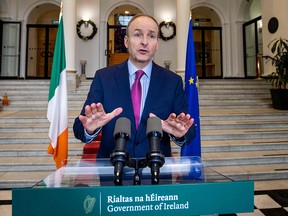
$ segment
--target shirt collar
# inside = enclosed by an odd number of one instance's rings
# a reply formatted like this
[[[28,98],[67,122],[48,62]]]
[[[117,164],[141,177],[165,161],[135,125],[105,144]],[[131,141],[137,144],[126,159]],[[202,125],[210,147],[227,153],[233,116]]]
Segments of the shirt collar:
[[[128,66],[129,76],[133,76],[136,71],[139,70],[134,64],[133,66],[133,64],[128,58]],[[153,64],[151,60],[150,62],[146,67],[142,69],[145,73],[145,75],[149,78],[151,77],[152,67]]]

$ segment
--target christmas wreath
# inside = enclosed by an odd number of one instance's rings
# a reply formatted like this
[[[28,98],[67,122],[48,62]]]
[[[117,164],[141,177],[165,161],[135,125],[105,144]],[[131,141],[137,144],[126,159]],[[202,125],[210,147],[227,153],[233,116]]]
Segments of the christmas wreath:
[[[80,38],[86,41],[86,40],[90,40],[91,39],[95,36],[97,32],[97,28],[94,22],[90,20],[86,21],[85,22],[82,18],[77,24],[77,29],[76,27],[77,34]],[[85,24],[86,26],[86,22],[88,26],[90,24],[92,27],[92,33],[89,35],[87,36],[83,36],[81,33],[81,29],[80,31],[82,25]]]
[[[160,34],[160,38],[164,40],[165,41],[169,40],[175,37],[176,35],[176,27],[175,23],[171,22],[173,21],[168,22],[162,21],[159,25]],[[172,33],[169,35],[165,36],[163,31],[162,28],[164,26],[166,27],[164,28],[170,29],[168,28],[172,27]]]

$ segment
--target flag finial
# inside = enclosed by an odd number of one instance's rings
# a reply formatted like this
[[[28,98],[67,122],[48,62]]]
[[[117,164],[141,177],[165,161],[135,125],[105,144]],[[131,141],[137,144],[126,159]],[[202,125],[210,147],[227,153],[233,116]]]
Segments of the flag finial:
[[[63,12],[63,1],[61,1],[60,10],[60,14],[64,13]]]

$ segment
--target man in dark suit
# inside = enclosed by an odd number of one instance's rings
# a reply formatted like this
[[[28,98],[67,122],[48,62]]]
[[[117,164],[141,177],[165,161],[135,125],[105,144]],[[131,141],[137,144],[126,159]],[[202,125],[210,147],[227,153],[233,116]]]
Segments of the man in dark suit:
[[[126,149],[131,157],[144,157],[149,150],[149,141],[146,135],[146,124],[149,117],[156,116],[161,119],[163,134],[160,146],[161,153],[168,157],[171,156],[170,138],[180,146],[190,143],[195,134],[194,121],[187,112],[188,108],[187,97],[183,89],[183,82],[180,76],[154,63],[152,59],[158,47],[158,41],[159,29],[157,21],[152,16],[142,15],[136,15],[131,20],[128,25],[124,43],[130,54],[129,59],[121,64],[101,69],[97,71],[90,88],[87,98],[80,115],[75,120],[73,128],[75,137],[86,143],[92,141],[102,130],[102,136],[97,158],[109,158],[115,147],[115,143],[113,135],[116,120],[120,117],[125,117],[131,120],[131,137],[126,145]],[[142,70],[144,74],[141,78],[142,97],[140,109],[140,119],[135,123],[131,93],[131,89],[133,84],[138,70]],[[135,126],[139,124],[138,129]]]

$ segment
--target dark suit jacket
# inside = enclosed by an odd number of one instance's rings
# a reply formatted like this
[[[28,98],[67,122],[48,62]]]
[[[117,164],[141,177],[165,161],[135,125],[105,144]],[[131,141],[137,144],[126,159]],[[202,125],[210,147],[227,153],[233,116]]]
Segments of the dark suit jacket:
[[[187,113],[188,108],[187,97],[183,89],[183,82],[180,76],[158,65],[153,62],[150,84],[144,108],[138,130],[136,132],[130,89],[128,67],[127,61],[126,61],[118,65],[101,69],[97,71],[93,80],[85,103],[81,112],[81,115],[85,115],[84,107],[93,103],[101,102],[103,104],[105,112],[108,113],[119,107],[123,107],[123,112],[118,116],[113,119],[106,125],[102,129],[102,137],[100,147],[97,156],[99,158],[109,158],[115,147],[115,143],[113,135],[116,120],[120,117],[125,117],[131,120],[131,136],[126,145],[126,149],[131,157],[144,157],[149,150],[150,146],[149,141],[146,135],[146,126],[149,113],[153,113],[161,119],[166,120],[171,113],[176,113],[177,115],[182,112]],[[165,156],[170,157],[171,153],[170,139],[167,133],[163,133],[163,137],[161,141],[160,148],[161,151]],[[75,137],[85,142],[84,128],[78,117],[75,120],[73,128]],[[192,140],[195,134],[194,124],[187,133],[186,136],[188,143]]]

